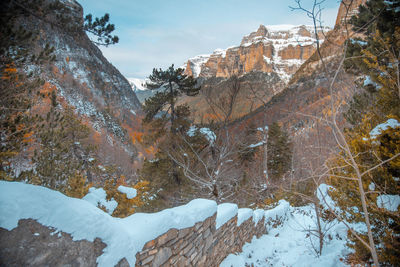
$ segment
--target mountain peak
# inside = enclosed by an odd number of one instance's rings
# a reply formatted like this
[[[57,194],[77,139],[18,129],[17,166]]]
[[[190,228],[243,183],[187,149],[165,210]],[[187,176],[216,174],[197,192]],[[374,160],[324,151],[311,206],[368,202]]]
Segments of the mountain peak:
[[[220,77],[227,78],[233,75],[242,75],[254,71],[269,73],[275,72],[284,82],[288,82],[292,74],[294,74],[303,62],[314,52],[316,44],[316,33],[321,43],[323,40],[323,31],[330,31],[329,27],[318,28],[315,35],[314,26],[308,25],[285,25],[260,25],[256,31],[244,36],[239,46],[235,46],[221,50],[215,50],[213,54],[205,56],[199,56],[189,59],[186,65],[186,74],[196,77],[202,77],[206,78],[215,77]]]

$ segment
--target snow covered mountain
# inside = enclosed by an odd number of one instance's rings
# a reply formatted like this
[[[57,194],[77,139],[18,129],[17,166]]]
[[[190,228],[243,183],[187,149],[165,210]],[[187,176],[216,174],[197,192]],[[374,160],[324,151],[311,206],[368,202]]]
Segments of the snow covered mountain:
[[[127,81],[128,79],[130,86],[131,84],[132,89],[134,92],[147,90],[148,88],[146,86],[146,82],[148,82],[148,79],[132,78],[127,78]]]
[[[283,81],[288,82],[290,78],[307,59],[312,55],[316,48],[317,39],[315,35],[314,27],[309,25],[274,25],[268,26],[260,25],[257,31],[251,33],[243,38],[240,45],[224,49],[218,49],[209,55],[202,55],[189,59],[186,65],[186,74],[196,77],[202,77],[206,78],[215,77],[220,77],[227,78],[235,74],[242,75],[254,71],[259,71],[267,73],[276,72]],[[322,43],[324,37],[323,32],[328,32],[331,28],[325,27],[317,30],[318,39]]]

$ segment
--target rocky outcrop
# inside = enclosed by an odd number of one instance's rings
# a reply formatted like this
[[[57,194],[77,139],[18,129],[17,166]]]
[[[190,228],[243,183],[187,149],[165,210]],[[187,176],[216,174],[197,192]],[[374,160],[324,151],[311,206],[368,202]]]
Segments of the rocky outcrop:
[[[367,0],[343,0],[345,1],[341,1],[335,25],[336,27],[340,25],[344,25],[349,22],[350,18],[358,13],[358,8],[361,4],[365,4]]]
[[[74,241],[70,235],[62,232],[55,233],[54,229],[46,227],[31,219],[19,220],[18,227],[10,231],[0,228],[0,265],[3,266],[89,266],[95,266],[97,257],[101,255],[103,249],[107,246],[98,238],[91,242],[86,240]]]
[[[295,73],[301,64],[312,55],[315,50],[316,44],[316,40],[313,28],[309,26],[278,25],[274,26],[266,26],[260,25],[258,30],[243,38],[240,46],[229,48],[225,50],[218,49],[212,54],[208,56],[199,56],[189,60],[186,65],[186,74],[202,78],[218,77],[227,78],[233,75],[242,75],[254,71],[269,73],[275,72],[279,75],[281,79],[287,82],[293,73]],[[321,42],[323,42],[323,36],[322,31],[329,31],[328,27],[318,30],[318,35]]]
[[[123,169],[137,159],[138,149],[132,144],[129,132],[140,127],[140,119],[141,105],[127,80],[103,55],[101,51],[89,38],[83,29],[83,10],[80,4],[74,0],[63,1],[59,0],[45,0],[43,5],[58,3],[64,6],[62,10],[63,17],[56,14],[59,10],[46,13],[42,19],[35,16],[21,17],[20,23],[25,29],[40,33],[36,43],[31,44],[34,49],[48,45],[54,47],[55,61],[50,63],[45,69],[40,69],[33,65],[26,68],[37,76],[41,76],[46,82],[46,87],[56,91],[59,105],[73,107],[77,116],[81,117],[90,128],[93,142],[99,147],[98,160],[103,164],[120,166],[124,163]],[[37,110],[44,110],[47,103],[39,101]],[[132,173],[132,170],[125,170],[125,174]],[[68,20],[68,24],[63,23],[66,16]],[[108,151],[115,151],[117,155],[113,155]]]

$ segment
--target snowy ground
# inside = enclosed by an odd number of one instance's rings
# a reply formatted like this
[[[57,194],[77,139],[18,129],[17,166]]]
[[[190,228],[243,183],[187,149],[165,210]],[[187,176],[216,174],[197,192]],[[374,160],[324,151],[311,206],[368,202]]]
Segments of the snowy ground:
[[[270,227],[268,234],[264,235],[258,239],[254,237],[251,242],[244,245],[242,253],[236,255],[231,254],[222,262],[221,267],[238,266],[311,266],[316,267],[345,266],[341,259],[351,251],[346,246],[347,236],[347,230],[345,226],[334,221],[327,224],[323,224],[323,228],[327,231],[323,250],[321,256],[318,257],[313,247],[318,248],[318,240],[311,235],[309,229],[315,229],[315,214],[311,206],[296,208],[288,206],[287,202],[283,202],[276,208],[276,212],[269,215],[267,210],[266,216],[272,219],[277,217],[282,223],[275,228]]]
[[[243,252],[237,255],[230,254],[220,266],[223,266],[345,266],[340,260],[351,251],[346,247],[346,230],[345,226],[334,221],[330,223],[323,223],[322,227],[325,233],[325,243],[322,254],[319,258],[314,250],[318,245],[318,240],[310,234],[310,230],[315,229],[315,221],[313,209],[309,206],[298,208],[291,207],[288,202],[281,200],[275,209],[264,210],[238,209],[237,205],[228,203],[217,205],[214,201],[202,199],[193,200],[185,205],[165,210],[155,213],[137,213],[122,219],[112,217],[97,207],[98,203],[104,205],[112,203],[111,208],[115,208],[115,203],[111,201],[105,203],[105,193],[103,189],[91,189],[89,194],[83,199],[72,198],[44,187],[14,182],[0,181],[0,227],[11,230],[18,226],[18,220],[31,218],[46,226],[53,227],[54,233],[61,232],[70,233],[75,241],[85,239],[92,242],[98,236],[107,246],[97,260],[98,266],[113,266],[125,257],[131,265],[135,265],[135,253],[140,251],[145,243],[151,240],[173,228],[181,229],[193,226],[198,222],[203,221],[217,212],[216,223],[218,227],[238,214],[238,225],[252,216],[255,224],[265,215],[266,227],[269,233],[258,239],[254,238],[250,244],[246,244],[243,248]],[[130,188],[118,188],[132,198],[137,193]]]

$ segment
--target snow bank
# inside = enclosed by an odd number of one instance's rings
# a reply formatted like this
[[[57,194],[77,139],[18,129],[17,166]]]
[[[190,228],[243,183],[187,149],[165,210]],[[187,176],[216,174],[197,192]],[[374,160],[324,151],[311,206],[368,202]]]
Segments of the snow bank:
[[[387,130],[389,127],[393,129],[399,127],[400,127],[400,123],[397,120],[393,119],[389,119],[384,123],[380,124],[375,127],[369,134],[372,139],[376,139],[376,137],[380,135],[382,132],[383,131]]]
[[[266,221],[270,219],[274,219],[273,220],[285,217],[287,217],[289,212],[290,206],[289,202],[288,202],[285,200],[280,200],[278,206],[275,207],[275,208],[268,210],[265,211],[265,217]]]
[[[268,210],[265,211],[265,222],[267,233],[272,228],[276,221],[281,223],[287,220],[289,216],[290,212],[290,203],[284,200],[280,200],[278,206],[272,209]]]
[[[126,186],[121,185],[117,188],[119,192],[126,194],[126,195],[128,199],[132,199],[132,198],[136,197],[137,193],[136,189],[130,187],[126,187]]]
[[[250,243],[246,243],[243,247],[243,252],[236,254],[231,254],[219,265],[222,267],[264,266],[280,266],[307,267],[311,266],[316,267],[326,267],[330,266],[334,267],[346,266],[340,259],[345,257],[351,250],[345,245],[348,241],[347,236],[347,228],[342,224],[336,222],[328,228],[323,224],[324,229],[328,229],[325,235],[331,237],[326,239],[322,253],[322,255],[318,257],[312,247],[318,247],[318,240],[311,238],[305,229],[315,228],[315,218],[312,207],[308,206],[297,208],[290,207],[286,201],[281,201],[279,205],[274,209],[267,211],[269,218],[273,218],[287,216],[286,220],[276,228],[272,228],[267,234],[262,236],[258,239],[255,236]]]
[[[89,193],[85,196],[82,199],[87,201],[96,207],[100,207],[102,206],[106,209],[107,213],[111,215],[117,207],[118,203],[112,198],[110,201],[106,200],[106,193],[104,189],[102,188],[98,188],[92,187],[90,188],[89,189]]]
[[[265,211],[261,209],[258,209],[254,211],[253,216],[253,220],[255,224],[256,226],[258,222],[264,218],[265,212]]]
[[[238,217],[237,226],[240,226],[243,222],[247,220],[253,216],[253,210],[248,208],[242,208],[238,210]]]
[[[395,212],[397,211],[400,204],[400,196],[398,195],[381,195],[377,197],[377,203],[378,207],[383,208],[389,211]]]
[[[107,246],[97,260],[98,266],[115,266],[124,256],[130,265],[134,267],[136,259],[135,254],[142,249],[145,243],[151,240],[173,228],[181,229],[193,226],[197,222],[203,221],[214,214],[217,210],[217,206],[214,201],[202,199],[196,199],[182,206],[151,214],[137,213],[125,218],[114,218],[89,202],[85,200],[67,197],[59,192],[42,187],[15,182],[0,181],[0,227],[10,230],[16,228],[20,219],[33,219],[46,226],[55,228],[56,230],[71,234],[74,240],[83,240],[94,241],[95,238],[100,238]]]
[[[216,229],[220,228],[223,225],[228,221],[234,217],[238,212],[238,207],[236,204],[228,203],[224,203],[219,205],[218,204],[217,210],[216,225]]]

